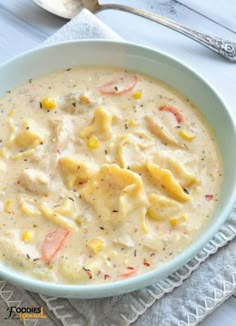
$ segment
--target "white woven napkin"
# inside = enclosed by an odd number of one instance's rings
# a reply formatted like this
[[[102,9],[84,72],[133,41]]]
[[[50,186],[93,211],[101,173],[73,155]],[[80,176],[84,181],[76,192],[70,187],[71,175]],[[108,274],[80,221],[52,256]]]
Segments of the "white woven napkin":
[[[42,320],[25,320],[24,324],[28,326],[78,326],[122,326],[132,324],[138,326],[144,325],[173,326],[195,326],[236,291],[236,238],[236,204],[227,221],[218,233],[196,257],[175,273],[166,279],[141,290],[124,295],[110,298],[85,300],[73,299],[64,299],[45,296],[22,290],[4,281],[0,281],[0,316],[6,315],[6,306],[26,306],[36,305],[45,307],[45,313],[49,318]],[[84,9],[78,16],[47,40],[47,43],[69,39],[94,38],[101,38],[120,39],[120,37],[108,28],[92,14]],[[4,325],[0,319],[0,325]],[[5,325],[17,325],[9,323]]]

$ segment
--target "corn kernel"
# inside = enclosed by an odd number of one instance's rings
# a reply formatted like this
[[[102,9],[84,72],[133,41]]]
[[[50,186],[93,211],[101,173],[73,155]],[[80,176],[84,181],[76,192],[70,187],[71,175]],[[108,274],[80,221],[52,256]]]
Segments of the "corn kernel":
[[[147,210],[147,213],[146,213],[148,217],[148,218],[156,220],[154,219],[157,219],[157,215],[155,211],[156,210],[153,210],[150,206]]]
[[[99,252],[103,249],[104,245],[102,240],[98,239],[92,239],[94,240],[89,241],[87,245],[87,247],[95,253],[95,254]]]
[[[169,220],[170,223],[172,227],[176,227],[178,223],[185,222],[187,219],[188,218],[184,215],[182,215],[178,217],[171,217]]]
[[[180,221],[183,222],[187,221],[187,219],[186,215],[181,215],[180,217]]]
[[[85,216],[82,215],[78,215],[75,219],[75,223],[79,226],[81,226],[86,220]]]
[[[10,110],[7,115],[7,117],[10,117],[14,114],[15,110]]]
[[[99,144],[99,140],[96,138],[98,137],[92,136],[87,140],[87,144],[86,142],[88,148],[93,149],[94,149],[98,148]]]
[[[10,212],[11,200],[7,199],[6,201],[5,199],[3,211],[6,213],[9,213]]]
[[[80,94],[79,101],[81,104],[89,104],[90,102],[89,98],[85,95],[82,94],[81,96]]]
[[[179,135],[185,140],[190,141],[194,139],[195,138],[195,134],[189,132],[183,129],[182,128],[179,132]]]
[[[25,242],[31,242],[33,240],[33,236],[31,231],[25,230],[27,231],[23,231],[21,235],[21,240]]]
[[[132,127],[136,126],[136,122],[133,120],[129,120],[128,122],[128,126],[131,127]]]
[[[177,223],[177,218],[173,217],[172,216],[169,220],[170,223],[172,227],[176,227]]]
[[[140,90],[138,90],[132,93],[132,97],[135,99],[140,99],[142,95],[142,91]]]
[[[43,109],[50,110],[54,109],[56,105],[55,102],[55,100],[53,98],[49,98],[48,97],[44,98],[41,102],[42,106]]]

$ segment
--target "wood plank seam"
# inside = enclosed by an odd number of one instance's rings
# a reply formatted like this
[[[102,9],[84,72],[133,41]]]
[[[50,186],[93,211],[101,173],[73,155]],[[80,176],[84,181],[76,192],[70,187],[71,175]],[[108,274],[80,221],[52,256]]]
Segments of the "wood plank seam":
[[[6,15],[12,18],[13,19],[11,19],[13,23],[18,25],[21,29],[29,34],[30,34],[32,30],[32,33],[39,38],[41,42],[42,38],[44,39],[49,36],[45,33],[36,28],[31,25],[20,19],[13,13],[4,6],[3,7],[0,3],[0,13],[2,10],[4,18]]]
[[[218,22],[212,18],[201,13],[194,9],[189,6],[186,5],[182,3],[177,0],[172,0],[175,2],[184,7],[201,16],[211,21],[219,26],[220,26],[225,29],[228,30],[233,33],[236,34],[236,31],[228,27],[223,25],[223,24]]]

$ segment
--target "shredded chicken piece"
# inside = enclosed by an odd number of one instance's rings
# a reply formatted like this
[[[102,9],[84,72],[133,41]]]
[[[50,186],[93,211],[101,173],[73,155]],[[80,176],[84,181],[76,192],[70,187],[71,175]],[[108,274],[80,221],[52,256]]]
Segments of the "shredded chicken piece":
[[[21,185],[22,186],[28,191],[39,194],[44,194],[48,192],[49,190],[49,185],[50,179],[46,174],[39,170],[31,169],[24,169],[20,176],[19,181]]]
[[[66,116],[56,118],[50,121],[53,127],[53,139],[55,139],[57,149],[61,152],[65,150],[69,143],[73,143],[74,142],[73,131],[73,126],[72,121],[70,115],[64,115]]]

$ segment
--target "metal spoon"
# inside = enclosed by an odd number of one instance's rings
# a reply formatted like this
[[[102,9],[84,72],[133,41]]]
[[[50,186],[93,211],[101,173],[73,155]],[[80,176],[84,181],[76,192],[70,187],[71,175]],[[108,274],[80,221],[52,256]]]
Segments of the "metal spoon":
[[[124,5],[116,4],[99,4],[98,0],[32,0],[37,4],[46,10],[54,14],[67,19],[72,19],[76,15],[83,9],[85,8],[89,10],[94,13],[100,11],[108,9],[113,9],[128,12],[151,20],[183,34],[188,37],[207,47],[232,62],[236,62],[236,43],[203,33],[189,28],[173,21],[167,18],[162,17],[156,14],[151,13],[143,10],[130,7]]]

